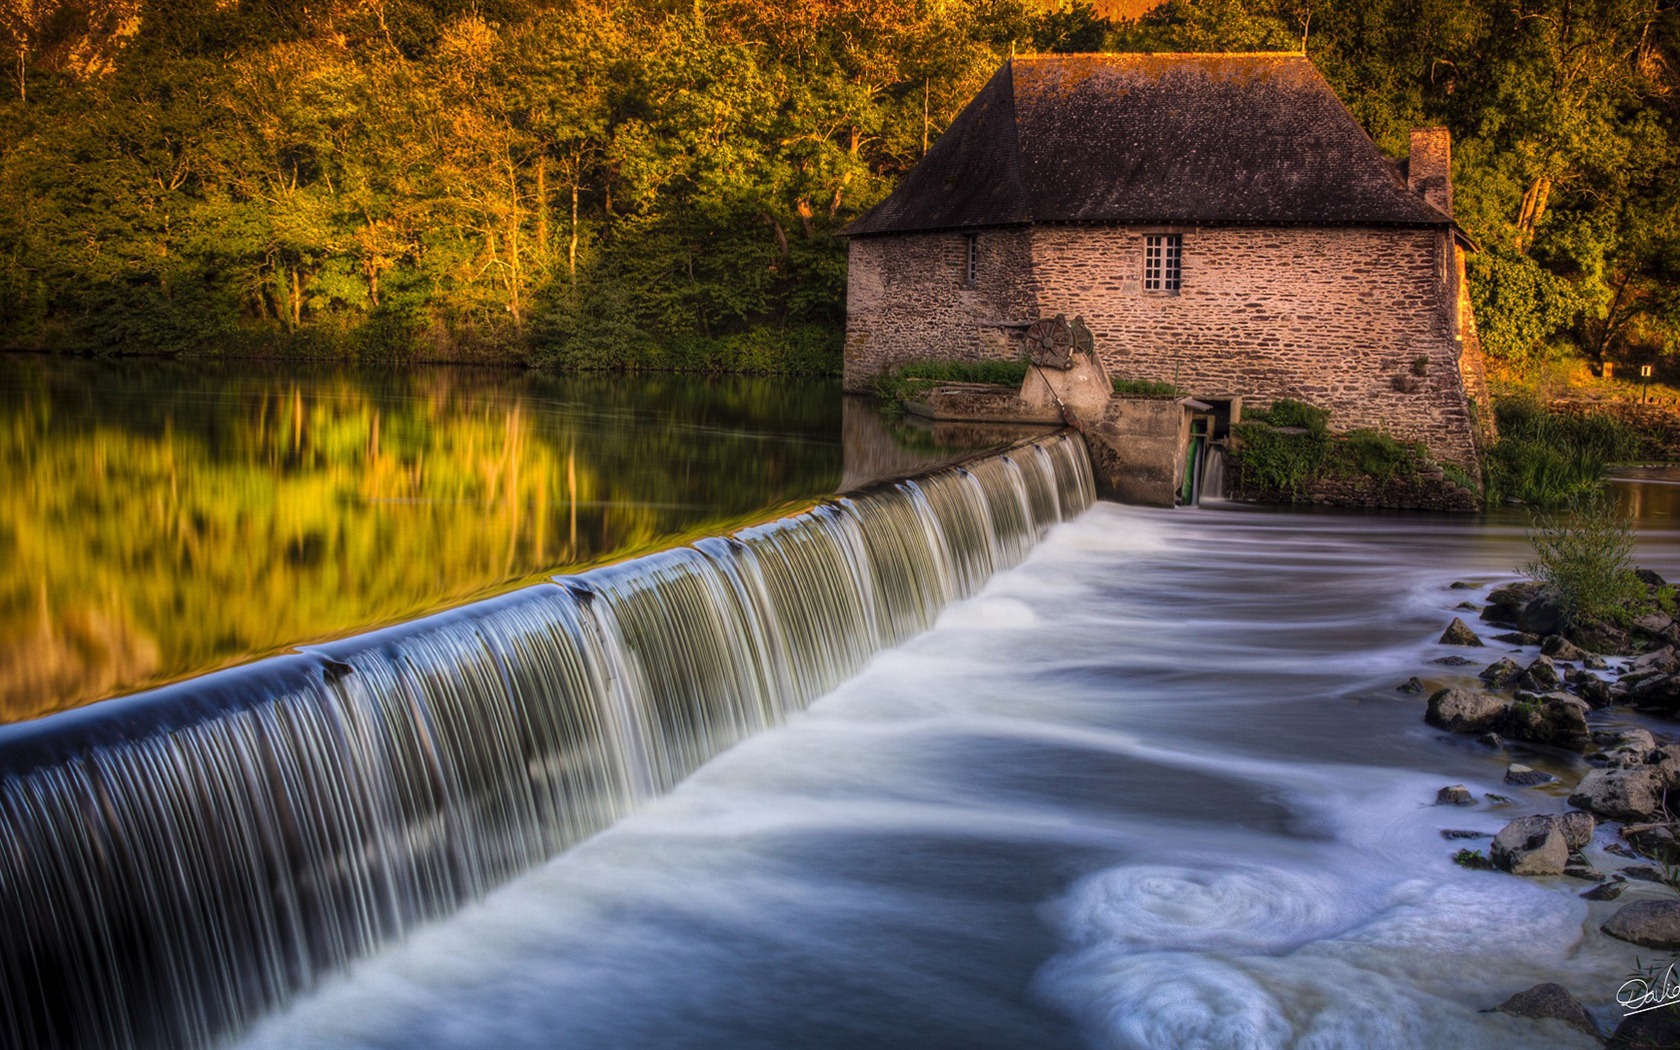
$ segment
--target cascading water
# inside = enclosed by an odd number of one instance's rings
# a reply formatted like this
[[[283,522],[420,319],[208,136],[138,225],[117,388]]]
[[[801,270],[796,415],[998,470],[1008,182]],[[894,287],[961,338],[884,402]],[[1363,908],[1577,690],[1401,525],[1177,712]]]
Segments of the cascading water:
[[[724,537],[544,584],[411,623],[0,731],[0,1040],[11,1046],[203,1045],[243,1026],[328,972],[483,893],[663,792],[719,751],[798,710],[860,668],[870,654],[926,628],[944,604],[973,592],[995,571],[1017,564],[1048,526],[1086,509],[1094,495],[1083,443],[1067,433]]]

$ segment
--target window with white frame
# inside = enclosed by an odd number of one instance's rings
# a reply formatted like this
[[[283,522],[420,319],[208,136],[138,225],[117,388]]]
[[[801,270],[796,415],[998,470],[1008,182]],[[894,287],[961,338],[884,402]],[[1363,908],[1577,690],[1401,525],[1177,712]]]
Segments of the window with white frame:
[[[1144,292],[1178,294],[1181,282],[1182,234],[1160,234],[1145,236],[1143,288]]]
[[[971,233],[965,236],[965,271],[964,284],[969,287],[973,287],[977,284],[978,270],[978,235]]]

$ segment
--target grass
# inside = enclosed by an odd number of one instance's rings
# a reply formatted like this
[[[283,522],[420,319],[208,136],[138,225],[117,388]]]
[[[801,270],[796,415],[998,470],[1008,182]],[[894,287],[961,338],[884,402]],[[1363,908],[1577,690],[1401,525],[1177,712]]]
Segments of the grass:
[[[1640,444],[1635,430],[1605,415],[1569,416],[1550,412],[1535,399],[1519,397],[1505,399],[1495,406],[1499,438],[1487,455],[1488,497],[1490,501],[1516,501],[1539,507],[1558,507],[1581,503],[1599,491],[1608,464],[1634,457]]]
[[[1180,390],[1172,384],[1153,380],[1129,379],[1115,376],[1112,381],[1114,391],[1117,395],[1130,396],[1148,396],[1175,397],[1180,395]]]
[[[917,396],[923,391],[940,383],[984,383],[1019,388],[1028,373],[1029,363],[1024,360],[996,360],[958,361],[939,360],[910,362],[876,376],[874,384],[877,395],[892,403]]]

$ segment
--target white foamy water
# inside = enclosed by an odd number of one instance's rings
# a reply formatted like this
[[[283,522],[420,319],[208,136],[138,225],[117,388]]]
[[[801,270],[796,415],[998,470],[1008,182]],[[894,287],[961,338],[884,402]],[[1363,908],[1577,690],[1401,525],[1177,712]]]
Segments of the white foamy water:
[[[1482,592],[1448,589],[1454,579],[1506,579],[1524,555],[1520,527],[1431,518],[1298,515],[1237,509],[1149,512],[1103,505],[1053,532],[1031,558],[790,721],[728,750],[647,809],[321,986],[246,1034],[246,1046],[467,1047],[1596,1046],[1571,1028],[1482,1012],[1540,980],[1564,983],[1608,1026],[1619,1016],[1613,1000],[1638,951],[1597,932],[1614,906],[1579,900],[1584,883],[1467,871],[1452,862],[1446,828],[1491,832],[1525,812],[1562,812],[1562,796],[1500,785],[1507,758],[1424,726],[1423,700],[1394,690],[1412,673],[1443,685],[1464,672],[1428,663],[1453,651],[1433,643],[1458,602]],[[1436,788],[1458,782],[1515,800],[1465,809],[1432,807]],[[1667,534],[1647,537],[1647,561],[1668,572],[1675,547]]]

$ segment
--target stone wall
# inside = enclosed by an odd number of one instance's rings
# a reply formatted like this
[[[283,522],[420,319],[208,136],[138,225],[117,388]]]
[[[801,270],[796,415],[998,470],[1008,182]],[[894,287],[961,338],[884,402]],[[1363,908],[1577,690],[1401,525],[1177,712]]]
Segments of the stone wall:
[[[978,262],[975,282],[967,282],[967,236],[954,232],[852,238],[849,244],[844,384],[849,392],[867,392],[872,377],[900,363],[930,359],[950,360],[1015,359],[1023,354],[1023,330],[998,326],[998,322],[1026,322],[1037,318],[1030,233],[1025,227],[977,231]]]
[[[980,327],[980,321],[1083,315],[1106,366],[1116,377],[1165,381],[1201,397],[1295,398],[1331,409],[1335,430],[1369,427],[1427,443],[1436,457],[1475,469],[1476,438],[1465,386],[1479,374],[1472,359],[1461,373],[1459,260],[1446,231],[1429,229],[1207,227],[1172,228],[1183,236],[1182,288],[1178,295],[1140,291],[1144,235],[1161,230],[1132,227],[1040,226],[981,234],[981,278],[976,289],[962,288],[965,237],[959,233],[856,238],[851,243],[846,374],[847,389],[865,389],[872,374],[896,362],[923,357],[973,358],[1016,354],[999,330]]]

